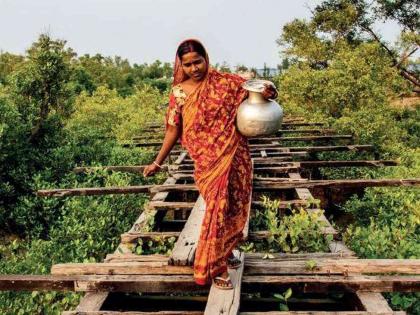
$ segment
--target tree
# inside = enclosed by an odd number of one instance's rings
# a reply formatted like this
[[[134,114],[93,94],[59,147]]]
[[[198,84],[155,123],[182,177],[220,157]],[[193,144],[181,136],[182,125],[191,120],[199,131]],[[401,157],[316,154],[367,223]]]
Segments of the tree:
[[[284,27],[282,36],[277,42],[284,47],[286,56],[295,57],[309,61],[314,68],[327,67],[336,52],[344,45],[356,46],[366,41],[373,41],[378,43],[391,60],[391,66],[396,68],[400,74],[413,85],[415,91],[420,92],[420,80],[417,73],[409,69],[410,57],[419,50],[420,38],[419,32],[420,22],[420,14],[418,10],[418,0],[400,1],[377,0],[373,1],[361,0],[326,0],[314,8],[310,22],[295,20]],[[382,38],[381,34],[374,27],[375,22],[386,21],[396,21],[401,27],[400,40],[393,46],[388,45]]]
[[[30,142],[34,141],[38,136],[50,113],[54,110],[54,114],[66,117],[71,113],[72,107],[72,99],[68,97],[71,93],[68,84],[70,77],[70,60],[74,55],[71,50],[65,50],[65,41],[51,39],[47,34],[42,34],[37,41],[30,48],[27,52],[28,61],[17,71],[13,78],[12,90],[16,104],[24,120],[31,125],[30,136]]]

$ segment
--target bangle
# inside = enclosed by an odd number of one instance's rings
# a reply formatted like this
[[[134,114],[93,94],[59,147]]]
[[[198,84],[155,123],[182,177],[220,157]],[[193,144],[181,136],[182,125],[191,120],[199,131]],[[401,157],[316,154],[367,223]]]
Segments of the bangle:
[[[160,166],[156,161],[153,161],[153,165],[154,164],[160,168],[162,168],[161,164]]]

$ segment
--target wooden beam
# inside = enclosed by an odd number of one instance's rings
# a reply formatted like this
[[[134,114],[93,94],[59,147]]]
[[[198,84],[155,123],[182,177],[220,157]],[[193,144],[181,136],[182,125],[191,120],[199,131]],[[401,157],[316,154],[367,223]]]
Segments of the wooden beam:
[[[245,263],[245,275],[262,274],[270,274],[274,275],[287,274],[332,274],[367,273],[387,273],[410,274],[418,274],[420,269],[420,259],[315,259],[304,261],[289,260],[273,261],[269,259],[247,259]],[[312,261],[313,265],[307,266],[308,261]]]
[[[362,151],[368,151],[373,149],[373,145],[355,145],[357,144],[352,145],[322,146],[310,146],[288,147],[281,147],[277,144],[271,143],[273,144],[255,144],[250,147],[251,152],[257,152],[261,150],[265,150],[268,152],[279,151],[284,152],[283,149],[289,149],[290,153],[295,152],[320,152],[339,151],[337,152],[344,151],[353,151],[357,152]],[[286,154],[288,153],[283,153]]]
[[[338,180],[313,180],[290,182],[280,182],[276,183],[272,181],[274,180],[270,178],[270,182],[265,182],[261,180],[255,182],[254,187],[255,190],[271,190],[303,188],[313,188],[317,187],[324,188],[330,188],[334,187],[347,188],[370,187],[396,187],[403,186],[407,187],[420,186],[420,179],[360,179]]]
[[[80,313],[83,312],[99,311],[108,296],[108,292],[87,292],[81,300],[79,304],[76,309],[76,311]]]
[[[125,312],[113,311],[87,311],[83,312],[77,311],[65,311],[61,314],[66,315],[203,315],[203,312],[197,311],[160,311],[152,312],[144,311],[146,312],[138,311],[129,311]],[[354,314],[357,315],[359,314]]]
[[[126,232],[128,233],[123,233],[121,236],[121,242],[125,244],[130,243],[136,242],[139,239],[147,240],[160,239],[167,239],[173,237],[178,238],[181,232]]]
[[[192,210],[195,204],[195,202],[179,202],[173,201],[175,202],[165,201],[150,201],[148,205],[149,207],[154,209],[158,211],[171,209],[172,210],[183,210],[187,209],[188,210]]]
[[[236,254],[243,264],[236,270],[229,270],[229,274],[233,286],[233,290],[223,290],[219,289],[214,285],[211,286],[204,314],[207,315],[237,315],[239,311],[241,295],[241,281],[243,272],[244,258],[244,253]]]
[[[324,123],[320,122],[287,122],[283,122],[282,125],[282,127],[287,128],[295,127],[308,126],[321,126],[325,125]]]
[[[200,195],[190,214],[185,225],[176,242],[169,259],[169,263],[173,265],[191,266],[194,262],[195,253],[196,249],[199,239],[201,228],[202,220],[203,222],[206,207],[204,199]]]
[[[382,295],[381,293],[367,292],[359,291],[355,293],[357,297],[358,298],[360,303],[364,310],[368,312],[387,313],[391,313],[392,311],[391,307],[388,304],[388,303]]]
[[[140,186],[135,186],[113,187],[104,187],[82,188],[60,189],[38,190],[36,194],[40,197],[56,197],[79,196],[90,196],[99,195],[120,194],[143,193],[149,193],[151,188],[155,185],[144,185]]]
[[[245,275],[281,275],[304,274],[314,275],[318,274],[322,275],[339,274],[347,275],[351,273],[384,273],[417,274],[420,267],[420,259],[368,259],[346,258],[339,259],[335,258],[312,257],[309,255],[304,259],[294,259],[291,253],[289,258],[276,257],[272,259],[264,259],[261,257],[245,254]],[[128,261],[119,261],[103,263],[75,263],[57,264],[52,267],[51,274],[67,276],[74,275],[167,275],[190,275],[194,272],[191,266],[180,266],[168,265],[168,261],[167,257],[160,255],[154,259],[153,255],[149,255],[150,260]],[[310,260],[312,264],[308,266]]]
[[[420,276],[366,276],[362,275],[348,276],[322,276],[318,275],[314,276],[310,275],[298,276],[252,276],[244,275],[242,279],[243,291],[249,291],[272,292],[278,290],[284,290],[290,287],[295,291],[304,292],[328,292],[332,291],[341,292],[355,292],[359,291],[382,292],[420,292]]]
[[[336,131],[333,129],[281,129],[276,132],[276,135],[288,134],[292,133],[311,134],[320,134],[333,133]]]
[[[11,290],[18,291],[85,291],[132,292],[156,293],[165,292],[188,292],[205,291],[206,287],[198,286],[191,275],[93,275],[71,276],[36,275],[0,275],[0,291],[7,291]],[[292,287],[294,291],[305,292],[326,292],[330,291],[345,292],[368,291],[373,292],[420,292],[420,276],[347,276],[324,276],[316,275],[292,276],[244,275],[242,279],[243,291],[274,291]]]
[[[240,312],[239,315],[406,315],[406,312],[402,311],[391,311],[389,312],[378,312],[372,311],[374,312],[360,311],[284,311],[278,312],[280,311],[257,312]]]
[[[328,140],[347,139],[351,139],[354,137],[351,135],[316,135],[314,136],[302,136],[280,137],[263,137],[249,138],[250,143],[254,143],[257,141],[278,141],[282,142],[289,141],[319,141]]]

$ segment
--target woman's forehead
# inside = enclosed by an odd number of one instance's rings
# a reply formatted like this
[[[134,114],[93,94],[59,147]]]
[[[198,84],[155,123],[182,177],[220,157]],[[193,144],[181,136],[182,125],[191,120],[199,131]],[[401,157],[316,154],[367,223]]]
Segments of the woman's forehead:
[[[191,52],[184,54],[181,59],[182,63],[187,63],[192,62],[203,59],[203,57],[199,54],[196,52]]]

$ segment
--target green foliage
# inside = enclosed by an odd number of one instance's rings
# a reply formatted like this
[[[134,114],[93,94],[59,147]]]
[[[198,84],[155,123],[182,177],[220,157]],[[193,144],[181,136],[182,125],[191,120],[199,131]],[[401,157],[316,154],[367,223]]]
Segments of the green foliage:
[[[158,87],[166,91],[169,81],[162,80],[162,68],[166,74],[171,70],[168,64],[157,63],[134,68],[120,58],[80,58],[60,40],[54,40],[42,34],[23,57],[4,53],[0,54],[0,225],[0,273],[47,274],[53,264],[68,262],[90,262],[101,261],[107,253],[114,251],[122,233],[128,229],[142,211],[146,196],[142,194],[128,195],[56,198],[39,198],[33,192],[39,189],[79,187],[118,186],[140,185],[163,181],[163,174],[147,179],[135,174],[96,170],[81,174],[72,173],[72,167],[79,165],[97,166],[106,165],[148,164],[155,152],[141,148],[123,148],[117,142],[140,134],[146,122],[162,120],[164,97],[159,89],[151,87],[147,80],[159,80]],[[0,314],[57,314],[78,304],[81,295],[73,293],[39,292],[2,292],[0,296]]]
[[[174,247],[176,241],[175,237],[166,238],[160,237],[155,237],[155,238],[145,241],[139,238],[136,244],[133,248],[133,253],[140,255],[161,254],[166,255],[170,255]]]
[[[280,300],[279,305],[279,310],[282,311],[289,311],[288,303],[288,299],[292,296],[292,290],[293,289],[289,288],[282,294],[274,294],[274,297],[279,300]]]
[[[296,253],[297,252],[311,252],[322,251],[327,248],[326,240],[322,232],[323,225],[319,219],[321,212],[313,212],[309,213],[303,209],[295,210],[290,210],[291,215],[280,215],[278,209],[280,200],[271,200],[265,196],[263,196],[264,211],[256,211],[255,217],[252,218],[253,225],[250,229],[268,230],[270,234],[266,241],[261,244],[255,243],[246,243],[241,247],[245,251],[255,251],[253,250],[276,252],[276,251]]]

